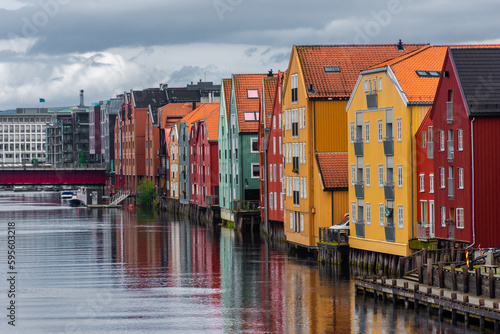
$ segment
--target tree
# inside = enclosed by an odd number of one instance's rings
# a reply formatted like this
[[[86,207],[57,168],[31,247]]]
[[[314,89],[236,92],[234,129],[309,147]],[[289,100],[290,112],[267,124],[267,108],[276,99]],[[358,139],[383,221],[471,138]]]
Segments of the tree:
[[[147,207],[153,206],[156,204],[156,200],[157,194],[154,182],[148,179],[142,179],[139,183],[139,185],[137,189],[137,204],[141,206],[149,206]]]

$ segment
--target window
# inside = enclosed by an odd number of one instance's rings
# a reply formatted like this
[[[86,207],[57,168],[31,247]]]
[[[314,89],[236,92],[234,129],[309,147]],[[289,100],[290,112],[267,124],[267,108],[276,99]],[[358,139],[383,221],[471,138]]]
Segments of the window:
[[[294,231],[295,233],[296,231],[294,229],[294,217],[293,212],[290,212],[290,229]]]
[[[378,79],[378,91],[381,91],[382,89],[382,79],[380,76]]]
[[[280,196],[280,210],[283,210],[283,194],[281,191]]]
[[[258,163],[253,163],[251,164],[252,170],[252,178],[259,178],[260,174],[260,170],[259,165]]]
[[[298,117],[299,121],[299,129],[302,129],[302,119],[303,115],[302,112],[302,108],[297,109],[300,111],[298,111],[299,113],[299,119]]]
[[[298,75],[296,74],[292,74],[291,77],[291,92],[292,96],[291,97],[292,103],[298,103]]]
[[[403,169],[402,165],[397,165],[397,184],[398,188],[402,188],[403,186]]]
[[[365,213],[366,219],[366,225],[371,225],[371,208],[370,203],[366,203],[365,208],[366,206],[366,215]]]
[[[458,189],[464,189],[464,177],[463,169],[462,167],[458,167]]]
[[[419,175],[420,181],[420,192],[425,192],[425,174],[421,174]]]
[[[259,151],[258,142],[258,138],[250,138],[251,149],[251,153],[258,153]]]
[[[379,204],[379,224],[380,226],[384,226],[384,206],[383,204]]]
[[[278,126],[280,130],[282,127],[282,115],[280,112],[278,115]]]
[[[370,186],[370,165],[366,165],[365,168],[365,186]]]
[[[448,134],[447,149],[448,149],[447,156],[449,161],[452,161],[454,156],[454,139],[453,130],[451,129],[448,130]]]
[[[397,141],[400,142],[402,141],[402,119],[397,119],[396,121],[397,137]]]
[[[302,213],[300,216],[300,226],[301,232],[304,232],[304,216]]]
[[[282,146],[281,137],[282,136],[278,137],[279,143],[279,153],[281,156],[282,152]]]
[[[462,129],[458,129],[457,132],[457,151],[463,151],[463,131]]]
[[[439,149],[440,151],[444,151],[445,149],[445,143],[444,132],[445,131],[441,130],[439,132],[439,142],[440,146]]]
[[[441,215],[441,226],[444,227],[446,226],[446,207],[442,206],[440,207]]]
[[[300,148],[299,156],[299,160],[300,164],[301,164],[305,163],[303,161],[303,147],[302,143],[299,143],[299,150]]]
[[[424,131],[422,131],[421,136],[421,146],[422,148],[426,148],[427,140],[426,132]]]
[[[355,223],[356,221],[356,202],[351,202],[351,214],[350,218],[352,218],[351,221],[351,222]]]
[[[422,224],[425,224],[428,222],[427,213],[428,213],[427,208],[427,201],[423,201],[425,200],[421,201],[420,202],[420,222],[421,220]],[[422,225],[424,226],[426,225]]]
[[[453,92],[452,90],[448,90],[448,101],[446,104],[447,118],[447,122],[448,124],[452,124],[453,122]]]
[[[353,163],[351,166],[351,185],[353,185],[354,187],[355,183],[355,166]]]
[[[355,139],[355,127],[354,122],[351,122],[350,125],[350,142],[353,143],[354,143]]]
[[[302,154],[303,152],[303,157],[302,157],[304,165],[305,163],[306,165],[306,143],[302,143],[303,147]]]
[[[403,229],[404,225],[403,222],[403,207],[402,205],[398,205],[398,228]]]
[[[276,129],[276,117],[277,116],[273,115],[273,129]]]
[[[244,118],[245,122],[259,121],[259,112],[255,112],[251,111],[253,112],[244,112]],[[233,128],[233,135],[234,133],[234,126]]]
[[[300,178],[298,177],[293,177],[293,202],[294,206],[299,206],[300,204]]]
[[[289,109],[287,110],[286,111],[286,130],[291,130],[291,110]]]
[[[364,124],[365,126],[365,143],[369,143],[369,122],[367,121],[366,120]]]
[[[464,227],[464,208],[457,208],[456,211],[456,224],[457,228],[463,229]]]
[[[445,171],[444,167],[440,167],[440,188],[443,189],[445,188]]]
[[[434,176],[435,175],[431,174],[429,176],[429,193],[434,193]]]
[[[383,124],[382,120],[378,120],[377,123],[377,130],[378,138],[378,142],[382,142],[383,140]]]
[[[287,197],[290,197],[290,177],[286,177],[287,185],[286,184],[286,188],[287,194],[286,192]]]
[[[273,192],[270,192],[269,195],[269,205],[270,209],[273,209]]]
[[[302,110],[303,110],[302,113],[302,128],[305,129],[306,125],[306,120],[305,107],[303,107]]]
[[[449,166],[448,183],[448,195],[449,199],[454,199],[454,192],[455,188],[454,183],[454,168],[453,166]]]
[[[298,115],[298,108],[294,108],[293,110],[292,108],[292,136],[294,137],[298,137],[298,120],[299,122]]]
[[[276,152],[276,137],[273,137],[273,153],[275,156]]]
[[[303,198],[307,198],[307,179],[305,176],[303,179],[303,185],[304,187],[303,192],[304,190]]]
[[[433,128],[434,127],[430,126],[428,128],[428,136],[427,141],[428,139],[427,148],[427,155],[428,159],[433,159]]]
[[[378,181],[379,187],[383,187],[383,178],[384,170],[383,165],[378,165]]]
[[[258,99],[259,95],[258,97],[258,90],[256,89],[247,89],[247,98],[250,99]]]
[[[293,165],[293,171],[298,172],[299,170],[299,143],[292,143],[293,153],[292,161]]]

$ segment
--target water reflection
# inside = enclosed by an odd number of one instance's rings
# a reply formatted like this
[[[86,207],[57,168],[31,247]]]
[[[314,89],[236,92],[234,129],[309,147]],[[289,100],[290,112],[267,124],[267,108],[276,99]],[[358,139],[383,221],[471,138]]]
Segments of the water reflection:
[[[285,246],[270,244],[254,235],[247,236],[225,229],[204,227],[185,219],[156,214],[150,210],[93,210],[64,207],[59,204],[58,197],[47,193],[16,195],[2,193],[0,197],[0,245],[6,243],[6,221],[16,221],[19,271],[18,333],[428,333],[465,332],[426,317],[423,312],[417,315],[400,307],[394,309],[391,303],[386,305],[355,294],[350,276],[330,266],[288,256]],[[2,283],[0,289],[2,306],[7,304],[6,285]],[[0,333],[13,332],[3,320],[0,324]],[[1,251],[0,263],[6,264],[6,253]],[[4,269],[0,274],[3,283],[6,279]]]

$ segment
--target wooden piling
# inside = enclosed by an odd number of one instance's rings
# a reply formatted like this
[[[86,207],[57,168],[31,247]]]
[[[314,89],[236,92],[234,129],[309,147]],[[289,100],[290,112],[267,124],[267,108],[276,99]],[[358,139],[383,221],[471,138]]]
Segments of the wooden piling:
[[[475,269],[475,275],[476,275],[475,279],[476,283],[476,295],[478,296],[482,295],[482,284],[481,273],[481,269],[482,268],[478,267],[476,268]]]

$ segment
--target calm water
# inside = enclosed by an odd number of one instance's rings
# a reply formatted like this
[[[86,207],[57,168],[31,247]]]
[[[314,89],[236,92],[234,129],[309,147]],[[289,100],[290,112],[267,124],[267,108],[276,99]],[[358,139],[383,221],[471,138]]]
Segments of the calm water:
[[[465,333],[462,328],[428,319],[423,311],[417,316],[413,311],[382,304],[355,294],[353,280],[329,266],[318,266],[317,262],[289,257],[283,247],[271,245],[257,237],[243,238],[240,234],[224,229],[214,230],[164,215],[154,215],[148,210],[93,210],[60,206],[58,195],[49,193],[15,193],[1,192],[0,197],[0,307],[3,311],[0,322],[0,333],[453,333]],[[8,222],[16,222],[16,327],[9,326],[7,315],[10,300],[8,296],[7,236]]]

